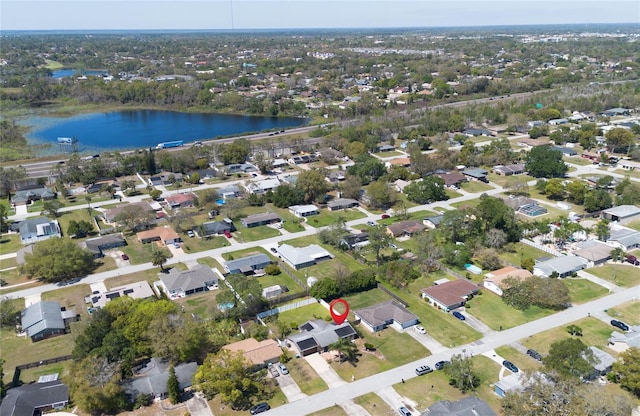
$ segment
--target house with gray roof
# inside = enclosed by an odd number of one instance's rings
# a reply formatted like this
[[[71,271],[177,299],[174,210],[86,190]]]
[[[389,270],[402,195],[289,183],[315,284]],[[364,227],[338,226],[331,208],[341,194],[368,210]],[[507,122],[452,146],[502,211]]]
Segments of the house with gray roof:
[[[12,206],[27,205],[35,201],[40,200],[48,200],[56,198],[56,193],[48,188],[44,187],[42,188],[16,191],[11,201]]]
[[[484,169],[480,168],[471,168],[463,171],[462,174],[466,176],[468,179],[486,182],[488,181],[487,177],[488,171]]]
[[[506,376],[494,383],[494,391],[499,397],[504,398],[506,394],[512,392],[516,393],[524,389],[524,382],[526,381],[527,375],[522,372],[518,373],[513,373]]]
[[[209,290],[217,289],[218,285],[218,277],[214,271],[208,266],[202,264],[198,264],[188,270],[182,271],[177,268],[172,268],[168,274],[161,275],[160,279],[160,283],[164,288],[166,294],[172,299],[185,297],[196,293],[200,293]]]
[[[305,247],[296,247],[286,244],[282,244],[276,248],[277,252],[284,261],[296,270],[306,267],[312,266],[322,261],[333,259],[334,256],[326,250],[320,246],[315,244],[312,244]]]
[[[167,383],[169,378],[169,371],[170,363],[157,358],[151,358],[147,364],[135,373],[135,377],[126,381],[123,385],[125,392],[132,402],[141,394],[149,395],[155,400],[161,400],[168,397]],[[198,364],[195,362],[181,364],[174,367],[180,390],[184,390],[192,385],[192,380],[197,370]]]
[[[238,197],[241,193],[241,189],[238,186],[234,185],[230,185],[225,187],[218,190],[218,195],[224,199],[229,199]]]
[[[640,208],[634,205],[620,205],[602,211],[602,217],[609,220],[613,222],[617,222],[623,224],[640,219]]]
[[[209,222],[203,223],[201,227],[194,228],[194,232],[200,237],[208,237],[214,235],[219,235],[224,234],[225,231],[233,232],[235,229],[232,222],[231,223],[224,221],[213,221]]]
[[[224,265],[226,273],[238,273],[247,275],[252,274],[257,270],[261,270],[271,263],[271,261],[268,255],[263,253],[262,253],[228,261]]]
[[[283,221],[282,220],[279,215],[275,213],[268,212],[258,214],[250,215],[241,219],[241,222],[245,227],[250,228],[275,223]]]
[[[611,255],[612,247],[602,242],[595,240],[589,240],[577,243],[578,249],[573,252],[574,255],[582,258],[588,261],[590,266],[600,265],[611,259]]]
[[[594,346],[590,346],[589,348],[591,351],[596,362],[593,365],[594,369],[593,373],[584,378],[588,380],[593,380],[599,377],[604,376],[611,371],[613,365],[616,360],[613,356],[606,352]]]
[[[245,185],[245,187],[249,193],[256,194],[262,194],[271,191],[275,190],[281,184],[278,178],[269,178],[264,180],[259,181],[251,182]]]
[[[434,229],[438,228],[443,218],[443,214],[440,214],[435,216],[424,218],[423,223],[426,226],[430,228]]]
[[[328,202],[327,205],[328,209],[332,211],[357,207],[360,205],[357,200],[349,198],[338,198]]]
[[[550,277],[555,271],[559,278],[570,276],[572,273],[580,271],[588,266],[588,261],[578,256],[572,256],[562,256],[538,262],[534,265],[533,273],[535,276],[546,277]]]
[[[493,166],[492,170],[493,172],[499,175],[509,176],[523,174],[525,171],[525,164],[521,163],[516,164],[502,165]]]
[[[460,400],[453,402],[446,400],[438,402],[429,407],[423,415],[434,416],[498,416],[485,401],[475,396],[468,396]]]
[[[640,326],[630,326],[630,331],[624,333],[616,331],[612,331],[611,335],[608,340],[609,347],[615,351],[620,352],[626,351],[629,348],[635,347],[636,348],[640,348]]]
[[[30,416],[43,414],[52,410],[61,410],[69,403],[69,388],[59,380],[31,383],[8,389],[6,395],[3,399],[0,405],[0,414],[4,416]]]
[[[122,236],[122,234],[110,234],[100,237],[86,240],[86,241],[79,243],[79,246],[93,253],[94,257],[104,257],[104,251],[115,248],[120,247],[128,245],[126,241]]]
[[[31,338],[32,342],[36,342],[51,337],[67,333],[69,322],[77,320],[77,316],[73,310],[63,310],[58,302],[47,301],[33,304],[26,308],[21,313],[21,326],[26,335]]]
[[[601,115],[606,117],[623,116],[627,116],[631,113],[629,109],[621,108],[617,107],[619,108],[614,108],[608,109],[602,112]]]
[[[609,237],[606,242],[616,247],[620,247],[626,251],[637,248],[640,248],[640,232],[634,230],[626,229],[620,229],[616,230],[611,230]]]
[[[347,320],[339,325],[318,319],[309,321],[299,327],[300,333],[291,335],[287,338],[297,350],[302,357],[317,352],[322,352],[327,350],[328,346],[336,342],[340,339],[344,338],[352,340],[357,337],[357,333]]]
[[[18,226],[22,244],[31,244],[54,237],[61,237],[61,230],[58,221],[54,219],[54,220],[44,217],[29,219],[20,222]]]
[[[389,326],[391,326],[399,330],[404,329],[417,324],[419,321],[418,317],[396,301],[392,300],[381,303],[368,307],[356,310],[354,312],[355,317],[361,321],[367,329],[374,333],[382,330]]]
[[[256,167],[250,164],[246,163],[241,163],[243,164],[232,164],[224,166],[223,169],[227,175],[230,175],[238,173],[244,173],[257,172],[258,170]]]

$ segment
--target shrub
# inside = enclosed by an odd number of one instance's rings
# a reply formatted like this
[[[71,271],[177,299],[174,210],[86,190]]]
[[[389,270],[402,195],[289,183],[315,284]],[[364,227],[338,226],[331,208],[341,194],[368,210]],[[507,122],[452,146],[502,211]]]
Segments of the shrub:
[[[279,275],[281,272],[280,268],[275,264],[270,264],[265,267],[265,273],[268,275]]]

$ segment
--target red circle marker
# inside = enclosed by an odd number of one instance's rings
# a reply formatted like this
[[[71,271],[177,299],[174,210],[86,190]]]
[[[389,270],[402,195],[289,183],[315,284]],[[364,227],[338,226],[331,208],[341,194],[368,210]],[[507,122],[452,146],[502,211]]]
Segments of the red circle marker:
[[[330,313],[334,321],[339,325],[343,323],[346,319],[349,313],[349,305],[345,300],[341,299],[334,299],[330,304]],[[334,306],[339,303],[343,304],[345,307],[345,311],[341,314],[334,310]]]

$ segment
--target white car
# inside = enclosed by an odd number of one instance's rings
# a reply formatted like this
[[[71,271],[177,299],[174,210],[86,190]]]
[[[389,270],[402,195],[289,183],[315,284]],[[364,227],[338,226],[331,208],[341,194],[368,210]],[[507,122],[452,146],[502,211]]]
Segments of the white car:
[[[367,225],[374,227],[376,224],[374,221],[367,221]]]
[[[419,325],[418,326],[417,324],[415,328],[418,333],[422,334],[426,334],[426,329],[423,327]]]

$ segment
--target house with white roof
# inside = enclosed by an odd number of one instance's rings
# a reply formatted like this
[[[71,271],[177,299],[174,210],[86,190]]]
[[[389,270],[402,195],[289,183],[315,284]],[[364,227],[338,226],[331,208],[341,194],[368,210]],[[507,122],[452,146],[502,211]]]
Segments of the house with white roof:
[[[562,256],[538,262],[534,266],[533,273],[535,276],[546,277],[550,277],[555,271],[560,279],[561,278],[569,276],[573,273],[581,270],[587,267],[589,262],[581,257],[575,256]]]
[[[260,194],[275,190],[281,184],[279,180],[275,178],[269,178],[264,180],[246,183],[245,187],[249,193],[254,194]]]
[[[637,206],[631,205],[620,205],[602,211],[602,217],[609,220],[613,222],[617,222],[623,224],[640,219],[640,210]]]
[[[312,204],[306,205],[295,205],[288,208],[291,213],[298,217],[302,218],[319,214],[319,208]]]
[[[611,230],[609,238],[607,239],[607,243],[612,246],[621,248],[626,251],[637,248],[640,248],[640,232],[634,230],[623,228],[618,229],[613,229]]]
[[[18,223],[19,231],[22,244],[30,244],[45,240],[54,237],[61,237],[61,232],[59,224],[57,220],[51,220],[45,217],[28,219]]]
[[[319,245],[314,244],[304,247],[296,247],[286,244],[282,244],[276,248],[277,252],[284,261],[296,270],[306,267],[312,266],[320,262],[334,258],[333,255]]]

